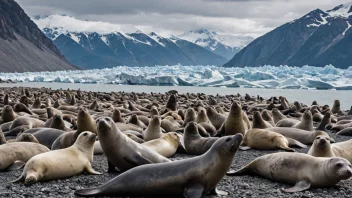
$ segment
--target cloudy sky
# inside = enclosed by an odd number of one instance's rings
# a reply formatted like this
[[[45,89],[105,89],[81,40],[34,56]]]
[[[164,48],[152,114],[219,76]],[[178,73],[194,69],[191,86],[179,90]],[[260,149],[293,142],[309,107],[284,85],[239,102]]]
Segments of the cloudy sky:
[[[294,19],[298,18],[311,11],[317,8],[324,10],[331,9],[336,6],[348,2],[352,0],[15,0],[20,4],[27,14],[31,16],[39,15],[66,14],[84,20],[101,21],[134,26],[143,31],[153,31],[163,34],[179,34],[186,31],[199,28],[203,28],[241,35],[259,36],[271,30],[276,27]]]

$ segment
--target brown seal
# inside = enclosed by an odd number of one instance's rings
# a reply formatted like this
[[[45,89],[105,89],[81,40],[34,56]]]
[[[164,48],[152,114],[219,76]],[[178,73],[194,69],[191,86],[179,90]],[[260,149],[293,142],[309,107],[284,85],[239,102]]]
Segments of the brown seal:
[[[184,135],[183,140],[185,149],[188,154],[197,155],[201,155],[208,151],[211,147],[219,138],[215,137],[203,137],[199,134],[198,127],[196,122],[193,121],[188,123],[184,130]]]
[[[313,124],[313,120],[311,112],[308,110],[306,111],[305,111],[301,119],[301,121],[293,126],[291,127],[296,128],[308,131],[313,131],[314,129]]]
[[[248,128],[247,124],[244,121],[243,116],[243,112],[241,108],[241,106],[238,102],[234,102],[231,107],[230,112],[227,118],[218,132],[218,135],[223,136],[234,135],[238,133],[241,133],[243,136]]]
[[[122,133],[117,127],[112,119],[108,117],[102,117],[96,120],[98,127],[98,135],[101,146],[109,162],[109,171],[112,171],[113,167],[110,166],[113,165],[121,171],[125,171],[137,166],[146,164],[155,163],[159,163],[170,162],[170,160],[143,145],[137,143],[132,140]]]
[[[151,140],[160,138],[162,136],[161,125],[161,121],[159,116],[154,116],[151,120],[148,127],[144,130],[142,134],[145,141],[149,141]]]

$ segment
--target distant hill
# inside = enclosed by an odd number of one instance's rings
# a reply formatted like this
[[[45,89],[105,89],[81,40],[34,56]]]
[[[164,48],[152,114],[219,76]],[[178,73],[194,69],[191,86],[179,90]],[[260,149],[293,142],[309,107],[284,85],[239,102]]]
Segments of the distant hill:
[[[352,65],[352,51],[351,47],[352,41],[352,4],[337,5],[333,10],[324,11],[317,9],[309,13],[298,19],[285,24],[258,38],[244,48],[231,59],[228,63],[224,64],[224,67],[240,67],[251,66],[274,65],[276,66],[280,65],[301,66],[307,65],[316,66],[323,66],[331,64],[339,68],[346,68]]]
[[[29,18],[21,7],[13,0],[1,0],[0,3],[0,72],[15,72],[38,71],[45,71],[68,70],[77,69],[79,68],[70,64],[61,54],[52,41],[45,36],[33,21]]]

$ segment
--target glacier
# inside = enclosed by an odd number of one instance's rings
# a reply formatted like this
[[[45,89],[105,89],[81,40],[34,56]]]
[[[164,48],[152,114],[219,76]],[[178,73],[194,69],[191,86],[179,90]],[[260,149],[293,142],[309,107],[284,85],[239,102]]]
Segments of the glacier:
[[[347,69],[338,69],[331,65],[323,67],[304,66],[302,67],[278,66],[247,67],[241,68],[228,68],[213,66],[189,66],[176,65],[172,66],[133,67],[123,66],[118,66],[113,68],[103,69],[67,71],[45,72],[9,73],[0,73],[1,80],[11,80],[15,82],[46,82],[69,83],[102,84],[137,85],[179,86],[225,87],[263,88],[276,89],[307,89],[352,90],[352,66]]]

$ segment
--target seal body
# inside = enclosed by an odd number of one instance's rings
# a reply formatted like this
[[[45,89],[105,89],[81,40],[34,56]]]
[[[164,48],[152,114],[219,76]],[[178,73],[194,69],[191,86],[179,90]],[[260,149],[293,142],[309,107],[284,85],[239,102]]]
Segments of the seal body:
[[[278,133],[262,129],[251,129],[249,130],[248,130],[245,136],[241,145],[246,147],[243,149],[255,148],[253,149],[264,150],[282,149],[284,150],[293,152],[296,151],[288,146],[293,145],[304,147],[306,147],[304,145],[296,141],[289,138],[287,138],[282,135]]]
[[[218,139],[217,137],[202,137],[199,133],[197,123],[193,121],[194,122],[189,122],[186,127],[185,127],[183,140],[185,149],[188,154],[197,155],[201,155],[207,152],[211,147]]]
[[[343,141],[338,143],[330,144],[330,138],[325,136],[317,136],[312,146],[309,150],[307,154],[310,155],[317,157],[340,157],[352,162],[352,140]]]
[[[173,156],[176,152],[180,144],[180,138],[178,134],[174,132],[169,132],[162,137],[158,139],[156,139],[143,143],[143,145],[165,157],[169,157]]]
[[[91,164],[93,160],[93,146],[96,139],[96,135],[90,132],[83,132],[77,139],[74,145],[68,148],[44,153],[37,155],[29,160],[25,166],[21,177],[14,182],[24,181],[27,185],[35,183],[39,181],[53,180],[58,179],[70,177],[74,175],[79,174],[85,171],[92,174],[100,174],[92,169]]]
[[[202,197],[208,192],[214,190],[232,164],[233,159],[243,136],[239,134],[235,136],[224,137],[218,140],[206,154],[196,157],[183,160],[175,161],[168,163],[150,164],[134,168],[116,177],[107,183],[99,187],[90,189],[84,189],[75,191],[75,195],[82,196],[168,196],[180,196],[184,195],[186,197]]]
[[[3,171],[9,168],[11,169],[10,166],[16,162],[14,161],[20,161],[24,163],[25,163],[34,156],[43,153],[50,151],[48,148],[40,144],[29,142],[14,142],[12,143],[11,143],[0,145],[0,171]]]
[[[322,131],[314,131],[314,132],[302,130],[300,129],[284,127],[271,127],[273,128],[269,128],[265,129],[267,130],[279,133],[286,137],[288,137],[296,140],[304,144],[312,144],[317,136],[322,135],[329,137],[330,136],[326,133]],[[331,142],[335,142],[333,138],[329,138]]]
[[[285,183],[295,185],[295,186],[285,189],[281,189],[285,192],[296,192],[306,190],[312,187],[329,187],[333,186],[342,180],[346,180],[352,176],[351,164],[346,159],[340,158],[319,158],[300,153],[276,153],[265,155],[254,160],[239,170],[229,172],[228,175],[239,175],[256,174],[271,180]]]
[[[115,166],[121,171],[125,171],[140,165],[148,164],[153,163],[157,163],[170,162],[170,160],[166,158],[154,151],[145,146],[135,142],[120,131],[117,127],[112,119],[108,117],[102,117],[97,119],[98,131],[98,137],[102,148],[109,162]]]

